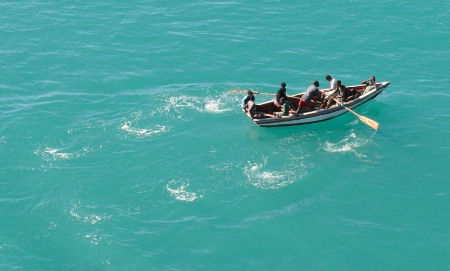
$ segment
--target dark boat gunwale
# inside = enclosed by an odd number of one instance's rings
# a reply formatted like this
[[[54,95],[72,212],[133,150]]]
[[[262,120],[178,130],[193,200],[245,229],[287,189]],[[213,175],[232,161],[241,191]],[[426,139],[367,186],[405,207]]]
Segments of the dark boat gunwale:
[[[323,109],[319,109],[307,112],[301,113],[297,115],[292,114],[288,116],[278,117],[269,117],[257,119],[251,119],[254,123],[262,127],[270,127],[287,126],[300,125],[320,122],[332,119],[348,112],[342,105],[334,105],[329,108]],[[388,87],[391,82],[389,81],[377,83],[378,88],[371,91],[348,102],[344,103],[345,107],[353,109],[371,100],[377,96]],[[273,99],[257,105],[257,110],[262,113],[271,114],[276,111],[270,111],[270,109],[278,109],[273,103]],[[364,89],[366,85],[355,85],[347,87],[360,90]],[[305,93],[299,93],[288,97],[294,97],[299,98]],[[290,101],[298,101],[298,99],[293,98],[289,98]],[[247,113],[246,115],[250,118],[250,117]],[[262,111],[267,110],[269,111]]]

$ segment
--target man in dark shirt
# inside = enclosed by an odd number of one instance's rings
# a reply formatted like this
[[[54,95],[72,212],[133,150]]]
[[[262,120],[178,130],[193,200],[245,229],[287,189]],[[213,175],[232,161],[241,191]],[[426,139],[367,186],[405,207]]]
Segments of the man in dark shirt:
[[[286,99],[286,83],[284,82],[282,82],[280,87],[276,95],[276,97],[274,101],[274,104],[278,107],[280,107],[281,103],[280,102],[281,98],[285,97]]]

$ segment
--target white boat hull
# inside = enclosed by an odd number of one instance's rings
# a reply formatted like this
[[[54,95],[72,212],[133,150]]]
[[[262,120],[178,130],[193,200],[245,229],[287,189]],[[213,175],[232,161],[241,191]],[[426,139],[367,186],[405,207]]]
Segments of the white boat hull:
[[[324,121],[331,119],[348,112],[343,106],[338,105],[334,105],[329,108],[325,109],[321,109],[297,115],[284,116],[280,118],[276,117],[272,118],[252,119],[254,123],[262,127],[290,126],[295,125],[300,125],[314,123]],[[348,108],[352,109],[357,107],[361,105],[374,98],[387,88],[386,87],[391,83],[390,82],[383,82],[379,84],[378,88],[371,91],[351,101],[343,104]]]

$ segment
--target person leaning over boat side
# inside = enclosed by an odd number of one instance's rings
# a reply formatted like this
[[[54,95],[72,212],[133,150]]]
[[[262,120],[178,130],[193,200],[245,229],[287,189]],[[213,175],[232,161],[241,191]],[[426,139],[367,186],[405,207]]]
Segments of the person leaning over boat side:
[[[322,90],[321,92],[322,96],[321,97],[323,101],[323,102],[320,108],[330,107],[330,101],[332,101],[331,97],[333,97],[337,96],[337,88],[336,79],[329,75],[326,75],[325,79],[330,82],[330,88],[326,90]]]
[[[254,97],[253,94],[254,93],[250,90],[248,90],[247,95],[247,96],[243,98],[241,105],[242,110],[243,109],[245,108],[247,104],[250,99],[250,97]]]
[[[286,83],[282,81],[281,86],[278,91],[274,100],[274,105],[278,107],[282,106],[280,101],[282,97],[286,97]]]
[[[296,109],[295,114],[299,114],[300,110],[302,107],[306,107],[310,109],[310,112],[314,106],[313,100],[319,100],[321,93],[318,87],[319,87],[319,83],[316,79],[316,81],[314,81],[312,85],[308,87],[308,88],[299,101],[297,111]]]
[[[361,94],[365,94],[369,92],[374,89],[377,89],[376,82],[376,80],[374,76],[372,76],[372,77],[368,79],[361,82],[361,84],[365,84],[366,86],[366,87],[363,93]]]

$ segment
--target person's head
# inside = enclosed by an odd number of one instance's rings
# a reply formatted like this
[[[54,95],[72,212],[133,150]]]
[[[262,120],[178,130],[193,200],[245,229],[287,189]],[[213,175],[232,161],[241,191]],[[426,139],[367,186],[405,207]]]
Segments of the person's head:
[[[286,83],[284,82],[282,82],[281,85],[282,88],[285,88],[286,87]]]
[[[250,90],[248,90],[247,95],[249,96],[253,96],[253,92]]]
[[[282,97],[280,100],[280,104],[284,104],[285,102],[285,97]]]
[[[319,83],[316,79],[313,83],[313,85],[316,85],[314,86],[319,87]]]
[[[338,80],[336,82],[337,87],[341,86],[341,82],[342,81]]]
[[[333,78],[329,75],[326,75],[325,79],[328,81],[331,81],[332,79]]]
[[[372,75],[371,80],[375,82],[375,76],[373,76]]]

